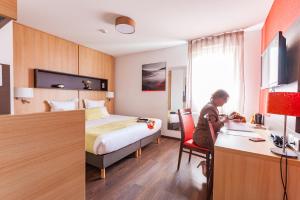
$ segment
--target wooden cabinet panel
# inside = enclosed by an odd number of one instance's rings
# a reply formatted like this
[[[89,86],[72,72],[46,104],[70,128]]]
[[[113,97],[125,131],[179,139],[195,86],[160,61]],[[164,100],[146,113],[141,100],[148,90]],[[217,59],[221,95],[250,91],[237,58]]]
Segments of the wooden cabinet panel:
[[[281,200],[283,195],[283,189],[280,174],[280,156],[271,153],[270,149],[275,147],[270,137],[270,131],[255,130],[253,134],[257,134],[262,138],[266,140],[265,142],[251,142],[248,137],[233,135],[232,136],[229,129],[227,134],[219,134],[214,149],[214,166],[213,199],[216,200]],[[298,200],[300,195],[300,172],[300,159],[288,159],[288,181],[287,185],[288,199],[293,200]],[[283,171],[285,171],[285,159],[283,159]]]
[[[14,23],[14,65],[14,83],[16,87],[34,87],[33,69],[36,68],[55,71],[76,74],[78,74],[78,46],[76,44],[59,38],[37,30],[21,25],[17,23]]]
[[[109,86],[108,84],[109,91],[114,91],[115,88],[114,81],[115,80],[114,77],[115,72],[114,59],[112,56],[106,55],[104,53],[103,58],[103,68],[104,78],[109,80]]]
[[[79,47],[79,75],[91,76],[94,77],[108,79],[109,81],[109,90],[113,91],[114,89],[114,63],[114,57],[95,50],[86,47],[80,46]]]
[[[17,19],[17,0],[0,0],[0,15],[3,16],[8,17],[15,20]]]
[[[14,42],[14,87],[27,87],[34,88],[34,68],[38,68],[48,70],[70,73],[74,74],[78,74],[78,45],[51,35],[14,22],[13,32]],[[45,101],[50,99],[59,100],[66,100],[74,98],[78,98],[78,91],[50,90],[34,89],[34,98],[32,99],[30,104],[23,104],[19,101],[15,99],[15,113],[19,114],[50,111]]]
[[[86,47],[80,46],[79,47],[79,75],[82,75],[108,79],[108,90],[110,91],[114,91],[115,89],[115,62],[114,57],[95,50]],[[103,92],[86,92],[84,91],[79,93],[80,99],[86,98],[95,99],[93,100],[101,99],[105,100],[105,93]],[[114,101],[113,99],[110,101],[105,101],[107,102],[107,106],[110,113],[114,113]]]
[[[115,65],[114,57],[92,49],[75,44],[57,37],[14,22],[14,29],[13,33],[14,41],[14,83],[15,87],[34,87],[34,69],[36,68],[54,71],[108,79],[108,91],[114,91],[115,87],[114,81]],[[50,99],[61,100],[66,100],[74,98],[78,98],[82,101],[82,98],[99,99],[105,99],[105,92],[99,92],[85,91],[79,92],[77,91],[34,89],[34,98],[32,99],[30,104],[23,104],[19,101],[15,100],[15,114],[39,112],[44,112],[49,110],[45,101]],[[113,99],[107,103],[108,110],[112,113],[114,112],[114,101]]]
[[[81,200],[85,198],[85,140],[84,133],[85,123],[83,111],[71,111],[67,112],[40,113],[25,115],[14,115],[0,116],[0,146],[4,148],[0,148],[0,187],[1,185],[0,199],[4,200],[35,199],[51,200],[56,199],[64,199]]]

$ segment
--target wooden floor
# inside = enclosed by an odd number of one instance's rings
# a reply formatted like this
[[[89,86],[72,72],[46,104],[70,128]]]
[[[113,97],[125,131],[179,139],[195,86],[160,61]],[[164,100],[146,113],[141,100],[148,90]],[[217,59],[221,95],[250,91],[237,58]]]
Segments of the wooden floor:
[[[106,170],[107,179],[103,180],[99,179],[99,170],[91,166],[87,165],[86,172],[86,200],[153,200],[175,200],[179,199],[182,200],[186,199],[193,200],[206,199],[206,178],[202,175],[201,168],[196,168],[201,158],[192,157],[192,161],[188,165],[188,158],[187,154],[183,154],[181,165],[179,172],[176,171],[178,157],[179,141],[172,139],[162,138],[160,144],[151,144],[144,148],[143,149],[141,158],[128,157],[113,165]]]

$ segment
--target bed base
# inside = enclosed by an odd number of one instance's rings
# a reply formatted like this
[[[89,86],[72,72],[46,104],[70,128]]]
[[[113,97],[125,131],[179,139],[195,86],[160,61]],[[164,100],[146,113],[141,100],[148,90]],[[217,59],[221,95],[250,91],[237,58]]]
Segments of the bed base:
[[[141,148],[153,142],[155,140],[158,145],[160,141],[161,131],[162,130],[160,130],[155,133],[127,146],[122,148],[118,150],[107,154],[99,155],[91,154],[93,153],[86,152],[86,163],[96,167],[100,170],[100,177],[104,180],[106,176],[105,169],[106,168],[111,165],[124,158],[131,154],[135,153],[135,158],[140,157],[142,153],[142,149]]]

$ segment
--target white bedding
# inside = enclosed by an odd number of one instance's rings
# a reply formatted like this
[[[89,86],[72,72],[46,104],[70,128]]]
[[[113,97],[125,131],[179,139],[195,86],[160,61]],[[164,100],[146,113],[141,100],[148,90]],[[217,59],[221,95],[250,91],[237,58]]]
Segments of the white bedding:
[[[139,123],[135,125],[122,129],[114,131],[109,134],[105,134],[101,136],[98,136],[95,142],[93,147],[94,153],[100,155],[112,152],[120,149],[139,140],[143,138],[151,135],[161,129],[161,125],[162,123],[160,119],[155,119],[155,125],[153,129],[148,129],[146,123]],[[110,115],[110,116],[96,120],[86,121],[86,129],[94,126],[98,126],[106,124],[113,122],[126,120],[132,118],[132,117],[116,115]]]

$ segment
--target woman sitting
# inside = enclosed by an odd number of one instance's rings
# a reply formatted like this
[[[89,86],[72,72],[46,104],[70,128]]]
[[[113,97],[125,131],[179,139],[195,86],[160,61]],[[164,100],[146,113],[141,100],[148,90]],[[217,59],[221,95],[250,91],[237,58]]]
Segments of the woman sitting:
[[[228,117],[222,116],[224,117],[219,117],[219,112],[217,107],[220,107],[224,105],[227,101],[229,97],[228,93],[226,91],[222,90],[216,90],[218,91],[214,92],[209,103],[206,104],[201,110],[197,126],[194,133],[193,137],[194,143],[196,143],[198,146],[206,148],[213,152],[214,146],[214,145],[208,125],[205,116],[207,115],[213,127],[215,134],[217,134],[224,125],[224,123],[228,121]],[[207,175],[206,163],[207,162],[203,161],[199,164],[202,165],[202,171],[205,176]]]
[[[214,145],[212,140],[210,131],[207,125],[207,123],[205,118],[206,114],[208,116],[208,120],[212,123],[214,131],[215,131],[216,135],[224,125],[224,123],[228,121],[228,117],[225,116],[221,117],[219,116],[219,112],[217,107],[220,107],[227,103],[229,96],[227,92],[223,90],[216,90],[218,91],[214,92],[209,103],[206,104],[201,110],[197,126],[194,133],[193,137],[194,143],[195,143],[199,146],[206,148],[212,151],[213,151]]]

